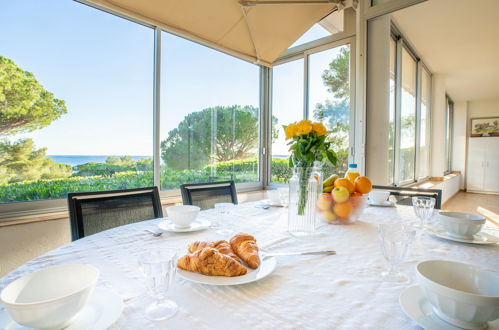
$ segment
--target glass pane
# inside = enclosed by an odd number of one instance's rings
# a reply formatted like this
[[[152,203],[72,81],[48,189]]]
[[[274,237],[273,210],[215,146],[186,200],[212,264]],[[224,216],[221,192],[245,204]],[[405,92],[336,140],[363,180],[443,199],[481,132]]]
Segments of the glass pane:
[[[348,164],[350,107],[350,50],[349,45],[345,45],[310,55],[309,60],[309,119],[322,122],[328,130],[335,132],[331,136],[335,151],[338,157],[338,164],[329,172],[343,175],[347,169]],[[328,173],[324,173],[326,178]]]
[[[451,100],[447,97],[446,98],[446,102],[445,123],[445,172],[449,172],[451,169],[451,144],[452,124],[452,107],[453,105]]]
[[[250,182],[259,181],[259,159],[258,154],[259,132],[259,67],[241,60],[176,36],[162,32],[161,110],[161,189],[179,189],[180,184],[229,180],[240,182]]]
[[[344,10],[339,11],[335,11],[327,16],[318,23],[315,24],[297,40],[288,48],[291,48],[297,46],[329,36],[344,31]]]
[[[272,120],[273,124],[272,139],[272,182],[281,183],[287,183],[291,175],[291,171],[288,166],[288,159],[290,154],[286,143],[284,130],[282,126],[303,119],[303,98],[304,60],[300,59],[277,66],[273,68],[272,97]]]
[[[402,47],[401,80],[402,84],[401,93],[401,123],[400,146],[400,181],[414,180],[415,143],[416,113],[416,62],[406,49]]]
[[[152,125],[153,30],[149,28],[73,1],[49,0],[0,1],[0,71],[10,71],[9,75],[0,77],[0,85],[12,87],[7,96],[8,107],[0,107],[0,203],[17,201],[65,198],[69,192],[93,191],[152,186]]]
[[[396,69],[396,42],[394,39],[390,39],[390,77],[389,86],[390,90],[389,101],[389,120],[388,143],[388,183],[393,185],[394,181],[394,174],[395,152],[395,96],[395,91]]]
[[[419,178],[425,178],[429,176],[429,146],[430,144],[429,140],[430,134],[430,106],[431,84],[431,79],[429,73],[425,70],[422,71],[421,92],[421,118],[420,137],[419,154],[420,152],[419,161]]]

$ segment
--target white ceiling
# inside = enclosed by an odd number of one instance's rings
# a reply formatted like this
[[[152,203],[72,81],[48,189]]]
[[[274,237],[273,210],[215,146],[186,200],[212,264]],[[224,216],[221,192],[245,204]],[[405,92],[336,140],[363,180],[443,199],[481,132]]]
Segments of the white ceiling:
[[[397,26],[414,47],[418,54],[429,67],[433,73],[445,75],[446,90],[454,101],[494,99],[499,99],[499,0],[429,0],[422,3],[394,13],[393,17]]]

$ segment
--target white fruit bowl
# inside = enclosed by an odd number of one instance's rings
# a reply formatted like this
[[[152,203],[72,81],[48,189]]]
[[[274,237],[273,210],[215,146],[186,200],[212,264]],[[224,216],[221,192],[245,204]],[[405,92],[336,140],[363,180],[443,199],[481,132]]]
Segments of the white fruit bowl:
[[[194,222],[197,217],[200,210],[199,206],[189,205],[175,205],[166,208],[167,215],[172,222],[174,223],[177,228],[186,228],[190,226]]]
[[[48,329],[53,328],[60,329],[66,327],[74,316],[83,308],[94,289],[99,275],[98,269],[90,265],[78,264],[68,264],[44,269],[19,278],[8,285],[0,294],[0,298],[13,320],[21,325],[38,329]]]
[[[479,232],[482,228],[486,220],[483,216],[468,213],[454,212],[440,211],[439,214],[438,219],[440,223],[446,232],[450,235],[457,238],[471,239],[473,235]]]
[[[471,265],[462,263],[442,260],[430,260],[421,262],[416,266],[417,274],[417,280],[436,315],[450,324],[466,329],[487,329],[487,322],[499,319],[499,276]]]

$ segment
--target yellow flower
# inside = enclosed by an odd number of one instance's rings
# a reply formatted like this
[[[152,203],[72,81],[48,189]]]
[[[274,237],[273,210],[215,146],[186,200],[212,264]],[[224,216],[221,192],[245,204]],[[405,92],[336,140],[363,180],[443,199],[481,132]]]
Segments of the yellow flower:
[[[327,133],[326,129],[323,125],[322,123],[318,122],[319,123],[314,123],[312,124],[314,132],[315,131],[317,135],[317,136],[321,136],[326,134]]]
[[[295,136],[297,128],[297,125],[294,123],[292,123],[285,127],[285,130],[286,140],[289,139],[290,139]]]
[[[309,120],[303,120],[297,123],[296,135],[303,135],[307,134],[311,132],[313,127],[312,124],[313,123]]]

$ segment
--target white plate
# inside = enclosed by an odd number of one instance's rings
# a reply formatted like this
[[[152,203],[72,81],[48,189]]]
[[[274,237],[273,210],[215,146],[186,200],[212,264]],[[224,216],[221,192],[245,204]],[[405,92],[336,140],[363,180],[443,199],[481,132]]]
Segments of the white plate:
[[[274,202],[270,200],[263,200],[260,202],[264,205],[272,206],[277,207],[284,207],[284,205],[280,203]]]
[[[188,227],[184,228],[180,228],[176,227],[174,223],[169,220],[161,221],[158,225],[159,228],[165,231],[172,232],[192,232],[197,231],[204,230],[210,227],[211,222],[208,220],[203,219],[199,219],[194,222]]]
[[[405,289],[401,294],[399,298],[399,302],[405,314],[413,320],[420,326],[428,330],[462,330],[442,320],[434,314],[432,307],[424,295],[419,285],[415,285]],[[488,330],[499,330],[499,319],[489,323]]]
[[[219,286],[224,286],[237,285],[242,284],[249,283],[260,280],[272,273],[276,267],[277,262],[275,257],[268,257],[263,260],[258,268],[254,270],[249,268],[247,274],[240,276],[231,277],[219,276],[209,276],[184,270],[180,269],[177,269],[177,273],[183,278],[190,281],[197,283]]]
[[[472,239],[459,238],[449,235],[444,229],[436,227],[428,227],[428,232],[437,237],[458,242],[474,244],[494,244],[499,243],[499,238],[490,234],[484,232],[480,232],[474,235]]]
[[[103,288],[95,288],[94,292],[87,303],[79,313],[75,317],[69,326],[63,329],[68,330],[81,330],[85,329],[102,330],[108,329],[121,316],[124,306],[121,298],[115,294]],[[11,330],[32,329],[20,325],[13,321],[7,311],[5,310],[0,311],[0,329]]]
[[[372,206],[387,207],[395,207],[395,203],[391,201],[386,201],[379,203],[372,201],[368,200],[368,205]]]

